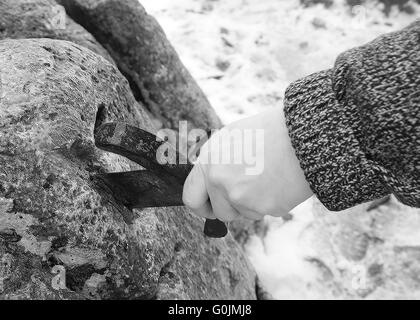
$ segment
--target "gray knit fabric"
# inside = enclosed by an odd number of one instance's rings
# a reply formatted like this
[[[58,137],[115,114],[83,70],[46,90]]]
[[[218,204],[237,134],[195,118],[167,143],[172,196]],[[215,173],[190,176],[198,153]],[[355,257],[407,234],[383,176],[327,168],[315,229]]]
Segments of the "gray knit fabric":
[[[420,207],[420,19],[403,30],[385,35],[363,46],[347,51],[339,56],[333,69],[317,73],[295,82],[286,90],[285,111],[289,133],[297,156],[307,179],[313,191],[327,208],[335,211],[340,210],[393,193],[402,202],[413,207]]]

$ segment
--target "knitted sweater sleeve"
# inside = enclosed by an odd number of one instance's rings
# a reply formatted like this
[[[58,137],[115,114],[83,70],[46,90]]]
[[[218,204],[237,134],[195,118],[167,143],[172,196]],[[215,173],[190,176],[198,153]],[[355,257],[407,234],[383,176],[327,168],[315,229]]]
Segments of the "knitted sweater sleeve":
[[[327,208],[334,211],[340,210],[393,193],[400,201],[410,206],[420,207],[420,19],[403,30],[382,36],[365,45],[345,52],[339,56],[333,69],[317,73],[292,83],[286,91],[285,102],[285,115],[291,141],[306,177],[313,191]]]

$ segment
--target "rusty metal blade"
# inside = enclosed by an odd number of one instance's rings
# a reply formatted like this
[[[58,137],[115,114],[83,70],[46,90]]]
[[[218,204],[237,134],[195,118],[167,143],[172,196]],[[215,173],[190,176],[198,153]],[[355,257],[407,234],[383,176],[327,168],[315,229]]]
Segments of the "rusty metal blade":
[[[169,183],[150,171],[146,170],[139,171],[100,174],[96,177],[101,180],[112,192],[116,199],[130,209],[139,208],[158,207],[183,206],[182,197],[182,193],[183,189],[182,185],[178,184]]]
[[[147,169],[154,172],[161,177],[175,177],[179,183],[183,184],[186,178],[194,165],[189,163],[185,156],[181,154],[171,145],[167,142],[158,138],[157,136],[149,132],[133,126],[118,122],[104,124],[99,127],[95,134],[95,143],[98,148],[123,156],[133,161]],[[157,156],[161,150],[168,150],[166,159],[169,163],[165,164],[159,163]]]
[[[137,171],[101,174],[97,176],[111,191],[116,199],[121,203],[131,209],[137,208],[160,207],[183,206],[182,196],[183,186],[178,184],[169,184],[154,173],[146,170]],[[217,238],[225,237],[228,232],[227,226],[221,221],[217,219],[214,220],[206,219],[204,227],[204,232],[208,237]]]
[[[100,174],[97,178],[101,179],[114,195],[116,199],[130,208],[162,207],[171,206],[183,206],[182,197],[183,186],[188,175],[194,166],[182,154],[178,153],[176,149],[168,143],[160,139],[155,135],[142,129],[118,122],[104,124],[98,128],[95,134],[95,143],[98,148],[126,157],[147,169],[142,171]],[[208,237],[219,238],[225,237],[228,231],[226,224],[217,219],[213,220],[207,219],[204,228],[204,232]],[[156,159],[162,145],[167,152],[168,163],[162,164]]]

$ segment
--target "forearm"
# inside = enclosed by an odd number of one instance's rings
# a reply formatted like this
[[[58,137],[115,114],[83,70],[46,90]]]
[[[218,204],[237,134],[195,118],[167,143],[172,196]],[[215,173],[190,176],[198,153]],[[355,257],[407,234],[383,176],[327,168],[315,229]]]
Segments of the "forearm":
[[[290,137],[298,159],[312,190],[330,210],[340,210],[392,193],[405,203],[414,206],[420,206],[420,159],[420,99],[419,95],[420,79],[420,40],[420,21],[401,31],[384,36],[362,47],[351,50],[343,54],[338,58],[334,69],[318,73],[293,83],[286,92],[285,111]]]

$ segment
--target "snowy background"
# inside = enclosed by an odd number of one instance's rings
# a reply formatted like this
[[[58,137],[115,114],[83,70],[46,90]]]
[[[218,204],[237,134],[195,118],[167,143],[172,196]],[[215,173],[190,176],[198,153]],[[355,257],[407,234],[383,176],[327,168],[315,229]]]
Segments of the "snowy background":
[[[184,63],[201,86],[224,123],[228,123],[267,109],[281,106],[285,89],[292,81],[320,70],[332,67],[338,54],[347,49],[366,43],[381,34],[399,29],[407,25],[420,15],[419,1],[389,0],[376,1],[344,0],[141,0],[142,6],[159,21]],[[294,210],[292,219],[286,222],[281,219],[267,218],[268,231],[262,235],[252,237],[245,248],[263,283],[274,298],[282,299],[303,298],[373,298],[404,297],[404,291],[395,296],[396,287],[405,289],[406,285],[377,281],[378,274],[387,274],[385,279],[391,279],[393,274],[384,261],[388,247],[392,244],[394,252],[401,239],[387,239],[363,260],[338,258],[329,265],[325,261],[335,254],[325,254],[324,260],[314,257],[315,244],[305,244],[307,232],[310,228],[312,237],[317,231],[324,234],[336,229],[342,231],[337,225],[344,225],[342,221],[327,222],[333,226],[328,230],[316,230],[315,216],[323,211],[316,199],[311,199]],[[389,216],[409,210],[392,201],[384,210],[373,214],[381,217],[385,214]],[[353,217],[367,210],[365,206],[352,210]],[[359,239],[357,230],[354,226],[350,236]],[[409,244],[420,242],[418,236],[409,240]],[[367,280],[363,279],[365,269],[369,271]],[[377,229],[365,231],[359,234],[370,234]],[[416,297],[415,287],[411,294]],[[375,242],[370,248],[380,245]],[[339,219],[343,220],[344,214]]]

